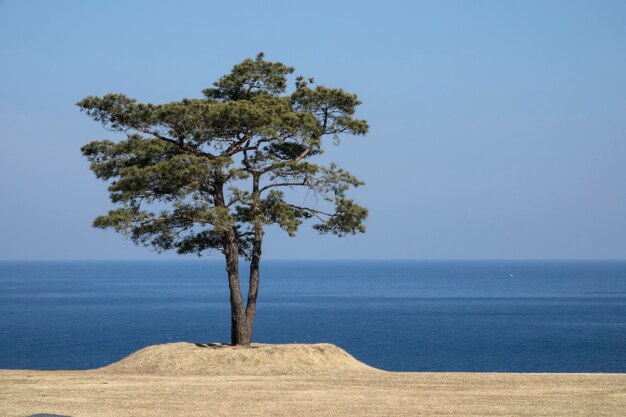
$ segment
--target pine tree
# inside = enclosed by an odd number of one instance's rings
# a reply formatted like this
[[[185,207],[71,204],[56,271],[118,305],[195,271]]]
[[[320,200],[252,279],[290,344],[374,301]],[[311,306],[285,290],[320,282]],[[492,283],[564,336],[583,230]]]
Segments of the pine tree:
[[[225,256],[231,303],[231,344],[247,346],[251,343],[259,283],[264,229],[274,223],[293,237],[304,220],[311,219],[319,232],[341,236],[363,232],[367,210],[346,197],[346,191],[363,183],[333,163],[323,166],[313,162],[323,151],[324,139],[333,138],[337,141],[343,135],[365,135],[368,129],[367,121],[354,118],[355,109],[360,103],[356,95],[337,89],[316,85],[312,79],[296,77],[294,87],[288,92],[287,82],[294,69],[279,62],[269,62],[260,54],[254,59],[246,59],[204,91],[203,98],[182,100],[165,104],[140,103],[122,94],[109,94],[102,97],[86,97],[77,104],[81,110],[109,130],[127,134],[121,141],[99,140],[83,146],[82,151],[97,177],[109,183],[110,200],[118,207],[94,220],[94,227],[115,229],[137,244],[156,249],[201,254],[217,249]],[[240,287],[239,258],[249,259],[249,289],[245,305]],[[296,190],[304,190],[314,197],[311,204],[293,203]]]

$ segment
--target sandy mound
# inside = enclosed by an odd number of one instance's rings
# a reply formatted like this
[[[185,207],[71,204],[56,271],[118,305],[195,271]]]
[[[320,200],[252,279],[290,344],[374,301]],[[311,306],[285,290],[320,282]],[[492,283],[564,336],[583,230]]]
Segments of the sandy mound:
[[[304,375],[348,372],[379,371],[357,360],[340,348],[331,344],[285,344],[281,345],[255,344],[248,348],[236,347],[219,344],[196,344],[183,342],[150,346],[142,349],[119,361],[100,370],[108,373],[174,375]]]

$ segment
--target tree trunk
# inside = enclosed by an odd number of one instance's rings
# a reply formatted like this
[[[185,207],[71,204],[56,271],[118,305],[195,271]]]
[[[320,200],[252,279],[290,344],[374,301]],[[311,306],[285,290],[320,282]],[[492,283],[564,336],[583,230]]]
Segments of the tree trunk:
[[[225,231],[223,252],[226,260],[226,269],[228,277],[231,309],[231,346],[250,346],[252,338],[254,321],[256,313],[256,302],[258,293],[262,238],[264,234],[262,221],[260,216],[257,212],[254,224],[254,236],[252,248],[247,302],[244,308],[240,285],[239,270],[239,244],[236,228],[230,228]],[[214,197],[217,206],[224,206],[223,187],[223,182],[216,182]],[[258,212],[259,200],[259,178],[257,174],[254,178],[254,190],[253,194],[255,199],[254,210]]]
[[[225,251],[226,259],[226,268],[228,275],[230,295],[231,311],[231,345],[246,346],[251,345],[255,317],[260,275],[260,270],[261,248],[263,233],[262,226],[256,229],[253,245],[250,267],[249,286],[247,302],[244,310],[243,301],[240,286],[240,281],[238,269],[238,248],[235,241],[231,243]]]
[[[256,306],[260,276],[260,270],[261,248],[263,236],[264,233],[262,228],[262,224],[258,223],[255,227],[255,237],[253,243],[250,266],[249,277],[249,288],[246,309],[246,317],[250,330],[250,336],[252,336],[253,325],[256,313]]]
[[[252,322],[247,319],[240,288],[239,271],[239,253],[235,233],[227,233],[227,238],[224,247],[224,252],[226,260],[226,269],[228,277],[231,311],[231,345],[238,345],[249,346],[251,342],[252,332]]]
[[[231,323],[231,345],[236,346],[243,346],[245,347],[250,346],[252,338],[253,320],[248,320],[245,314],[233,313]]]
[[[249,346],[252,340],[254,321],[256,313],[256,305],[260,276],[261,245],[264,232],[263,233],[262,226],[256,228],[251,257],[248,295],[245,310],[241,293],[239,273],[239,251],[235,233],[228,233],[224,248],[224,252],[226,259],[226,269],[228,276],[230,294],[231,314],[231,345]]]

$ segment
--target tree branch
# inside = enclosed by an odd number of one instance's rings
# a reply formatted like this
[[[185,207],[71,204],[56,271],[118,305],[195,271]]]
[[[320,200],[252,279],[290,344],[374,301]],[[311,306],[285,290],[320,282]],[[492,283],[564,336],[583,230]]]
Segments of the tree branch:
[[[156,131],[152,130],[139,126],[129,126],[132,128],[142,133],[152,135],[158,139],[175,145],[180,149],[189,153],[193,154],[197,156],[205,157],[209,159],[216,159],[216,156],[208,152],[204,152],[197,149],[185,143],[182,139],[178,140],[166,137]]]
[[[326,212],[308,207],[299,206],[287,203],[287,205],[295,209],[306,211],[307,211],[321,221],[325,221],[328,219],[324,219],[319,215],[326,215],[324,216],[334,217],[335,215],[336,214]]]
[[[294,162],[298,162],[300,161],[308,155],[312,150],[313,149],[313,145],[311,145],[305,149],[300,155],[293,160]]]
[[[270,184],[260,188],[259,193],[261,193],[267,190],[268,189],[275,187],[292,186],[306,186],[307,184],[307,180],[306,178],[300,182],[287,182]]]

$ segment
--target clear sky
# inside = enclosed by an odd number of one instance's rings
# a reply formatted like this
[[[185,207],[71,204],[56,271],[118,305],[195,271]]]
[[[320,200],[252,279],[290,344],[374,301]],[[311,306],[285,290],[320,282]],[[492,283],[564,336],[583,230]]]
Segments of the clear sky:
[[[92,219],[110,208],[104,183],[97,181],[79,152],[81,144],[110,135],[73,105],[84,96],[123,92],[142,101],[161,102],[196,96],[240,60],[264,50],[268,59],[282,61],[324,85],[355,91],[363,101],[359,115],[371,123],[369,136],[345,139],[340,148],[329,147],[328,154],[367,183],[352,196],[369,208],[368,234],[340,239],[303,228],[295,240],[276,230],[266,236],[265,257],[276,259],[399,259],[626,258],[626,2],[622,1],[258,1],[0,1],[0,259],[151,259],[159,256],[122,239],[120,235],[90,228]]]

